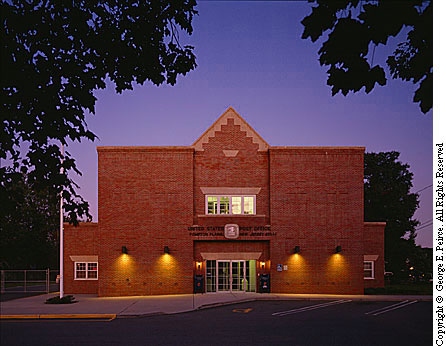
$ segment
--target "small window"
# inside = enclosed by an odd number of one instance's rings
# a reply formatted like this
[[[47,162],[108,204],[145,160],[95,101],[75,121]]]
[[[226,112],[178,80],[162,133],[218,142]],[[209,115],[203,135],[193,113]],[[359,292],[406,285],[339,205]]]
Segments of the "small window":
[[[364,261],[364,278],[367,279],[374,279],[374,262],[372,261]]]
[[[206,196],[206,214],[211,215],[256,215],[256,196]]]
[[[242,197],[232,197],[232,214],[241,214],[242,212]]]
[[[97,280],[98,278],[98,263],[96,262],[75,262],[75,275],[74,279],[77,280]]]
[[[230,202],[229,197],[220,197],[220,214],[229,214],[230,212]]]
[[[218,198],[216,197],[208,197],[207,203],[208,205],[208,214],[217,214],[218,204]]]
[[[247,197],[249,196],[245,197],[244,198],[244,214],[250,215],[254,214],[254,198],[252,197]]]

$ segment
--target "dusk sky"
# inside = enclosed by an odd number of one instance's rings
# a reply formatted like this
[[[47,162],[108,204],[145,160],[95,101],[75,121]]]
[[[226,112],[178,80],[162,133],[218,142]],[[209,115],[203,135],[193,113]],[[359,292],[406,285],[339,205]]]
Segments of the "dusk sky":
[[[72,176],[80,186],[80,193],[89,202],[93,221],[97,221],[97,159],[96,146],[171,145],[190,145],[231,105],[270,145],[283,146],[365,146],[367,152],[400,151],[400,161],[409,164],[414,175],[413,193],[432,184],[432,111],[424,115],[412,100],[415,88],[412,84],[389,80],[386,87],[380,87],[367,94],[363,91],[356,94],[331,96],[331,90],[326,84],[325,68],[320,67],[317,53],[321,43],[300,39],[304,27],[299,23],[312,9],[306,2],[207,2],[200,2],[197,8],[199,13],[193,21],[194,34],[189,38],[183,33],[181,43],[194,45],[198,67],[184,77],[179,78],[176,85],[156,87],[148,83],[118,95],[110,83],[108,89],[97,92],[96,115],[87,115],[87,125],[100,138],[96,141],[71,144],[67,149],[76,159],[83,176]],[[432,187],[420,191],[420,207],[415,216],[421,223],[417,238],[417,244],[432,247],[432,226],[422,227],[432,220]],[[374,62],[382,62],[394,48],[396,40],[391,40],[389,47],[376,47]]]

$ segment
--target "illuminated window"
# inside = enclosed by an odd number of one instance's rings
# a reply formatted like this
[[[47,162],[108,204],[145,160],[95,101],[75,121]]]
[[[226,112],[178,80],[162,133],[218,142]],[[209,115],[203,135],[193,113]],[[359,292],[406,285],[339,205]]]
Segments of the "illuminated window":
[[[97,280],[98,278],[98,263],[96,262],[76,262],[74,263],[75,269],[75,275],[74,279],[77,280]]]
[[[231,197],[232,210],[232,214],[242,214],[242,197]]]
[[[207,202],[208,214],[217,214],[218,208],[218,198],[216,197],[208,197]]]
[[[254,197],[250,196],[246,196],[245,198],[244,196],[244,209],[243,207],[244,212],[242,213],[246,214],[251,215],[249,214],[254,214]]]
[[[230,198],[228,197],[220,197],[220,210],[219,214],[229,214],[230,212]],[[213,197],[216,198],[218,197]]]
[[[364,278],[367,279],[374,279],[374,262],[372,261],[364,261]]]
[[[211,215],[256,215],[256,196],[206,196],[206,214]]]

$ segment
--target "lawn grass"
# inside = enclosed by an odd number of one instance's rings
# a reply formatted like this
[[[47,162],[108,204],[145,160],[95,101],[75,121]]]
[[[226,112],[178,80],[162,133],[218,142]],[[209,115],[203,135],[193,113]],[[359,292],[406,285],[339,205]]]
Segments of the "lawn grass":
[[[386,283],[385,288],[365,288],[365,295],[394,295],[398,294],[407,295],[433,295],[433,287],[432,283]]]

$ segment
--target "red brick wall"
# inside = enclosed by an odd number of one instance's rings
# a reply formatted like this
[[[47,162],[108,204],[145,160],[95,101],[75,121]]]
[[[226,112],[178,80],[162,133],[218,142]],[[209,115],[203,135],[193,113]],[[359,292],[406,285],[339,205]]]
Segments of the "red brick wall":
[[[192,293],[193,250],[187,227],[191,225],[193,220],[193,149],[189,147],[107,147],[103,148],[99,147],[98,152],[99,231],[98,236],[101,273],[99,284],[99,296],[144,295],[159,294]],[[128,247],[128,256],[121,254],[121,246]],[[170,256],[163,253],[164,246],[168,246],[171,251]]]
[[[203,221],[199,219],[199,215],[205,214],[205,196],[200,189],[200,187],[260,187],[261,189],[256,201],[256,214],[265,217],[261,222],[269,223],[269,199],[268,152],[258,152],[258,144],[254,143],[252,138],[246,136],[246,132],[240,130],[240,125],[234,125],[234,119],[228,119],[227,125],[221,125],[221,131],[215,133],[215,137],[211,137],[208,142],[203,145],[204,151],[196,151],[194,164],[195,174],[194,196],[195,208],[195,213],[194,224],[198,224]],[[226,157],[222,150],[239,150],[238,154],[234,157]],[[227,220],[227,216],[222,216],[218,218]]]
[[[193,289],[192,280],[195,260],[199,260],[200,251],[218,252],[251,251],[247,248],[259,246],[272,278],[272,293],[364,293],[363,260],[364,244],[368,241],[363,229],[371,229],[363,224],[363,148],[322,148],[271,147],[269,152],[258,151],[259,146],[229,118],[227,123],[203,144],[203,151],[195,151],[193,147],[98,147],[98,197],[99,225],[96,232],[97,248],[91,253],[99,256],[99,296],[108,296],[191,293]],[[256,200],[257,216],[205,216],[205,196],[199,187],[254,187],[261,188]],[[200,226],[207,232],[208,227],[221,227],[229,223],[235,223],[242,227],[271,226],[271,235],[251,236],[249,231],[241,230],[242,234],[237,241],[229,241],[221,235],[191,235],[188,227]],[[70,254],[91,250],[72,237]],[[236,157],[226,157],[222,150],[238,150]],[[277,272],[277,264],[287,265],[288,271]],[[343,246],[341,254],[333,255],[337,245]],[[292,254],[295,246],[300,246],[302,252],[298,255]],[[121,246],[127,246],[128,255],[122,255]],[[171,253],[167,255],[163,253],[164,246],[168,246]]]
[[[66,223],[64,226],[64,293],[71,294],[77,293],[82,294],[96,294],[98,291],[98,280],[74,280],[74,263],[69,256],[98,255],[97,238],[98,223],[80,223],[78,227],[75,227]],[[101,268],[99,263],[98,274],[101,275]]]
[[[378,255],[378,259],[374,262],[375,279],[364,279],[364,284],[365,288],[374,287],[384,287],[384,272],[385,268],[384,257],[384,236],[385,222],[364,222],[364,231],[363,235],[364,241],[364,255]]]
[[[271,147],[270,152],[271,206],[271,227],[278,234],[271,248],[272,284],[272,292],[291,293],[345,293],[358,294],[363,293],[363,241],[362,237],[363,225],[363,148],[281,148]],[[276,272],[277,264],[287,264],[288,271]],[[291,254],[295,246],[300,246],[301,252],[298,256]],[[341,254],[333,255],[337,245],[343,246]]]

